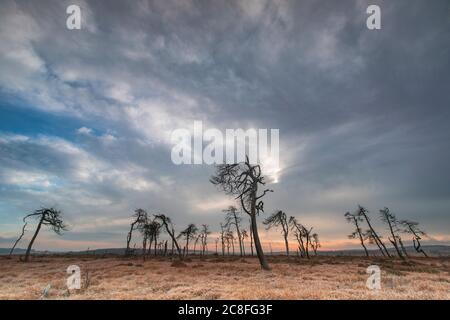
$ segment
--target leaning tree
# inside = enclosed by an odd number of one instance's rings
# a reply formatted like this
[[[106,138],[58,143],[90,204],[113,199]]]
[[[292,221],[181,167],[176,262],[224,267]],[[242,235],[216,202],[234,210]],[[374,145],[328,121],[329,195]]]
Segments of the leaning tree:
[[[179,259],[181,260],[183,259],[183,255],[180,247],[177,241],[177,236],[175,236],[175,232],[173,224],[170,218],[163,214],[157,214],[159,215],[154,215],[156,221],[159,221],[168,235],[169,235],[172,241],[172,251],[173,253],[173,248],[176,247]]]
[[[33,217],[38,219],[39,221],[34,234],[29,243],[24,260],[26,262],[28,262],[31,251],[33,245],[40,231],[42,226],[49,226],[57,235],[61,235],[61,231],[67,230],[67,226],[64,223],[62,219],[62,212],[53,208],[41,208],[26,216],[23,219],[24,223],[29,218]]]
[[[425,257],[429,257],[428,256],[424,250],[422,249],[420,241],[422,238],[422,236],[426,236],[428,235],[424,231],[419,228],[419,223],[414,221],[407,220],[403,220],[399,222],[404,228],[403,232],[408,233],[406,234],[411,234],[413,238],[413,245],[417,253],[422,253]]]
[[[127,235],[126,243],[126,247],[125,254],[128,255],[131,253],[130,245],[132,237],[133,231],[136,229],[141,229],[141,228],[148,220],[148,215],[146,211],[142,209],[136,209],[134,214],[133,216],[134,220],[133,221],[130,225],[130,229]]]
[[[399,222],[396,217],[395,214],[390,211],[389,208],[385,207],[386,208],[379,210],[380,214],[381,220],[387,224],[391,237],[388,237],[388,240],[391,242],[395,249],[398,255],[401,259],[404,259],[400,246],[402,246],[402,242],[399,234],[400,232],[399,226]]]
[[[264,254],[259,237],[256,218],[263,209],[264,204],[261,199],[269,192],[273,191],[269,189],[265,189],[262,193],[258,193],[259,187],[265,185],[264,177],[262,173],[260,165],[251,164],[247,155],[245,162],[234,164],[224,164],[216,166],[216,174],[211,177],[210,182],[219,187],[227,194],[232,195],[239,201],[243,210],[250,216],[252,229],[253,237],[258,258],[262,269],[267,270],[271,270]]]
[[[366,246],[364,242],[365,238],[363,234],[363,232],[359,224],[363,222],[363,219],[359,214],[355,213],[346,212],[344,216],[346,217],[347,222],[354,224],[355,228],[355,232],[354,230],[348,237],[350,239],[354,239],[358,238],[360,241],[360,243],[364,250],[367,257],[369,257],[369,253]]]
[[[289,226],[288,219],[286,213],[280,210],[273,212],[268,218],[264,220],[263,224],[265,224],[267,229],[268,229],[281,226],[284,239],[287,256],[289,257],[289,246],[288,242],[289,230]]]

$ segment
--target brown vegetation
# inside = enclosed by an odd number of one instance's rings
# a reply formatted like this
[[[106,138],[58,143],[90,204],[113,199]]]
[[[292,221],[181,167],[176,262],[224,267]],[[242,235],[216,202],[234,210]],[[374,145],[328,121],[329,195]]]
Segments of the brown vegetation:
[[[450,258],[412,258],[407,261],[395,259],[352,257],[313,257],[309,260],[305,259],[289,259],[285,256],[266,256],[272,266],[272,272],[262,271],[258,259],[250,257],[193,256],[182,262],[165,257],[150,257],[144,261],[138,257],[128,258],[110,255],[102,256],[85,255],[81,256],[34,256],[28,264],[21,263],[17,256],[9,257],[0,257],[0,299],[39,299],[45,286],[52,284],[47,299],[450,299]],[[66,295],[67,266],[77,264],[81,269],[82,283],[89,269],[89,287]],[[374,291],[367,289],[365,285],[367,279],[366,268],[373,263],[379,265],[382,272],[382,290]]]

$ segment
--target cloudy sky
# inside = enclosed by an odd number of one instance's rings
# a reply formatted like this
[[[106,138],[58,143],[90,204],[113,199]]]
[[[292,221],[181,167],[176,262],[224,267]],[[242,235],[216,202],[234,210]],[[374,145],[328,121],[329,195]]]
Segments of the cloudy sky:
[[[71,228],[61,238],[43,230],[35,246],[40,249],[79,249],[124,246],[126,232],[134,209],[143,208],[152,213],[165,213],[173,219],[178,230],[190,223],[207,223],[215,232],[223,218],[222,210],[233,201],[208,183],[214,167],[206,165],[174,165],[171,161],[170,133],[176,128],[190,128],[195,120],[202,120],[206,128],[276,128],[280,130],[280,169],[277,183],[269,184],[275,190],[265,198],[266,215],[276,209],[282,209],[319,233],[326,249],[356,247],[346,236],[353,229],[344,221],[343,214],[361,204],[368,207],[375,221],[379,209],[387,205],[399,218],[417,220],[430,233],[433,243],[450,244],[450,128],[450,2],[445,0],[351,1],[267,1],[263,0],[235,1],[59,1],[21,1],[2,0],[0,14],[0,247],[9,247],[20,230],[22,217],[40,206],[55,206],[62,210]],[[382,29],[373,31],[366,29],[366,9],[369,4],[379,4],[382,11]],[[77,3],[82,9],[82,30],[67,30],[66,6]],[[264,244],[280,242],[278,233],[261,230]]]

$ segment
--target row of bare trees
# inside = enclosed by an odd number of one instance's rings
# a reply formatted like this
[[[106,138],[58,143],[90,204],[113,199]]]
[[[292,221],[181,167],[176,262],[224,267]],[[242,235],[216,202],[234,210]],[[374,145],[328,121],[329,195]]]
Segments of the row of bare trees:
[[[286,251],[287,256],[290,257],[289,242],[289,235],[291,230],[293,234],[298,243],[298,255],[302,257],[310,258],[310,250],[311,248],[316,256],[317,254],[317,249],[321,246],[319,241],[319,237],[317,233],[312,233],[312,227],[310,228],[305,227],[303,224],[299,223],[295,217],[291,216],[288,218],[285,212],[277,210],[264,220],[263,224],[265,224],[267,229],[276,228],[280,228],[284,239]]]
[[[425,232],[421,230],[418,223],[410,220],[398,220],[395,214],[391,212],[389,208],[386,207],[378,211],[382,222],[384,222],[387,228],[389,242],[392,244],[398,257],[404,259],[408,257],[408,253],[405,247],[401,236],[405,234],[412,237],[413,246],[416,252],[423,254],[426,257],[428,257],[426,253],[421,247],[420,241],[423,236],[427,236]],[[366,256],[369,256],[369,252],[367,248],[366,243],[376,245],[379,250],[384,257],[393,257],[385,245],[380,235],[373,226],[369,212],[365,207],[358,205],[358,208],[352,213],[349,212],[345,213],[345,217],[349,223],[351,223],[355,226],[355,230],[348,236],[351,239],[358,239],[365,252]],[[363,230],[364,223],[367,227],[367,229]]]

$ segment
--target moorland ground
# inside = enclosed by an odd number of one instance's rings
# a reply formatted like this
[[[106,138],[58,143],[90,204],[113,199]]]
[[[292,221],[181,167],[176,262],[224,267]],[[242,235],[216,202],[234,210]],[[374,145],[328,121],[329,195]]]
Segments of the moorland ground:
[[[255,257],[233,257],[209,256],[202,258],[198,256],[191,257],[181,264],[172,261],[167,257],[151,257],[144,260],[140,257],[127,258],[113,255],[81,255],[77,256],[49,255],[35,256],[27,263],[21,262],[18,256],[8,257],[0,257],[0,299],[42,299],[42,290],[50,284],[51,288],[46,299],[446,299],[450,299],[450,258],[414,258],[407,261],[390,259],[353,257],[314,257],[310,260],[294,258],[288,259],[284,256],[268,256],[273,271],[262,271]],[[67,293],[66,281],[68,276],[66,270],[69,265],[76,265],[80,266],[83,289]],[[366,286],[367,275],[366,268],[373,264],[380,266],[382,290],[369,290]],[[84,287],[87,274],[89,279],[88,288]]]

